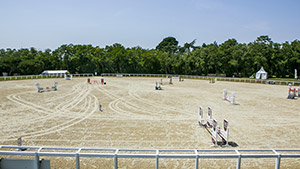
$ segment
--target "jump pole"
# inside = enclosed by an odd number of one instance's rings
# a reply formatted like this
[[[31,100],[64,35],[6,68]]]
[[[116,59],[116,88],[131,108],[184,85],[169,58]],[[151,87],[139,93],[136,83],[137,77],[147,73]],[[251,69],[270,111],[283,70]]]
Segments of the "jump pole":
[[[206,123],[203,117],[203,111],[202,107],[199,107],[199,115],[198,122],[200,126],[205,127],[206,125]]]
[[[226,147],[227,145],[228,147],[229,133],[229,124],[228,120],[224,119],[223,123],[223,127],[218,129],[218,134],[221,139],[222,139],[222,143],[224,143]]]
[[[218,133],[217,132],[217,120],[213,119],[212,122],[212,128],[209,128],[212,130],[210,130],[212,138],[212,143],[213,141],[214,146],[217,146],[218,143],[217,138]]]

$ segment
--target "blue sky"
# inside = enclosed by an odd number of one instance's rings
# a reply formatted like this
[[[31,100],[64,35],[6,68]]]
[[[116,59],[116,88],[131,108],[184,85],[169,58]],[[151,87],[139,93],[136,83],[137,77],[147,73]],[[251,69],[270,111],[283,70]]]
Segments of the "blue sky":
[[[144,48],[155,48],[162,39],[169,36],[175,37],[181,46],[185,43],[196,39],[196,45],[200,45],[203,43],[212,43],[215,41],[220,44],[231,38],[235,38],[238,42],[243,43],[253,42],[259,35],[269,35],[273,41],[281,43],[287,41],[300,40],[300,1],[296,0],[181,0],[89,0],[0,0],[0,48],[25,48],[34,47],[41,50],[49,48],[54,50],[63,44],[89,44],[102,47],[116,43],[120,43],[126,47],[140,46]]]

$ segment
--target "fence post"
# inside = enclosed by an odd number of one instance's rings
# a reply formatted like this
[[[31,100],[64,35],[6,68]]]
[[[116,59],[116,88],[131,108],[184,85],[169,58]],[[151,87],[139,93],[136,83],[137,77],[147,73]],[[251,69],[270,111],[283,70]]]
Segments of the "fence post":
[[[241,155],[238,150],[235,150],[238,155],[238,157],[236,169],[240,169],[241,165]]]
[[[156,169],[159,169],[159,150],[156,150]]]
[[[35,155],[34,164],[34,169],[39,169],[39,159],[38,152],[35,152],[35,153],[34,157]]]
[[[280,165],[281,157],[280,153],[279,153],[274,150],[272,150],[277,156],[276,160],[275,169],[280,169]]]
[[[117,169],[118,169],[118,160],[117,155],[119,150],[118,148],[115,152],[114,159],[114,168]]]
[[[75,156],[76,160],[76,169],[80,169],[80,164],[79,153],[81,150],[81,149],[80,147],[78,151],[77,151]]]
[[[195,149],[196,158],[195,165],[195,169],[198,169],[199,161],[198,151],[196,150]]]

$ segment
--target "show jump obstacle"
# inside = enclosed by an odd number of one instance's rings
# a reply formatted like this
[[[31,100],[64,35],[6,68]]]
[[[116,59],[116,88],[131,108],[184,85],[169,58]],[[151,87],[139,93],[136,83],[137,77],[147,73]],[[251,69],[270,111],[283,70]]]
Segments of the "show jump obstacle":
[[[209,78],[209,83],[215,83],[216,82],[216,78]]]
[[[72,80],[72,75],[70,74],[66,74],[65,76],[65,80]]]
[[[179,82],[183,82],[184,80],[180,75],[179,78]]]
[[[288,97],[286,98],[291,99],[295,99],[296,97],[300,97],[300,88],[296,89],[298,88],[292,88],[290,84],[289,86]]]
[[[88,85],[89,84],[97,84],[106,85],[106,83],[104,79],[104,78],[99,79],[101,80],[97,80],[95,79],[93,80],[89,78],[87,80]]]
[[[227,120],[225,119],[224,119],[222,128],[218,127],[218,125],[217,120],[212,118],[212,110],[209,106],[208,109],[208,114],[207,121],[204,120],[203,115],[203,110],[201,106],[199,109],[199,117],[198,122],[201,127],[205,127],[210,134],[213,142],[214,146],[217,146],[218,144],[218,139],[219,137],[222,141],[222,144],[228,146],[229,130],[229,124]]]
[[[47,91],[57,91],[57,88],[58,82],[55,82],[53,86],[52,85],[50,89],[50,87],[45,87],[45,89],[39,86],[41,85],[38,83],[36,83],[36,86],[39,94],[40,93]]]
[[[231,97],[227,96],[227,90],[225,89],[223,89],[223,100],[227,100],[228,101],[232,104],[235,104],[235,92],[234,94],[233,92]]]
[[[156,83],[155,90],[162,90],[161,84],[157,82]]]

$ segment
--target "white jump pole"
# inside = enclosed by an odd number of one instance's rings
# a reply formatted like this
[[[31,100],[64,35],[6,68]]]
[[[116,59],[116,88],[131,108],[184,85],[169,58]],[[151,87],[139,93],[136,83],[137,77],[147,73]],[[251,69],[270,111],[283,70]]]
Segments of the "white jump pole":
[[[217,138],[217,133],[218,135],[217,130],[217,120],[213,119],[212,124],[212,128],[211,133],[212,137],[212,141],[214,144],[214,146],[217,146],[218,143]]]
[[[212,119],[212,110],[209,106],[208,108],[208,119],[206,120],[210,122]]]
[[[204,126],[205,125],[203,117],[203,111],[202,107],[199,107],[199,117],[198,122],[200,126]]]
[[[220,135],[222,139],[224,139],[226,143],[226,146],[228,146],[229,134],[229,124],[228,120],[224,119],[223,124],[223,128],[221,132],[219,133],[222,135]]]
[[[235,104],[235,93],[232,93],[231,102],[231,104]]]
[[[227,90],[225,89],[223,89],[223,100],[226,100],[227,92]]]

